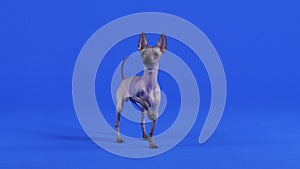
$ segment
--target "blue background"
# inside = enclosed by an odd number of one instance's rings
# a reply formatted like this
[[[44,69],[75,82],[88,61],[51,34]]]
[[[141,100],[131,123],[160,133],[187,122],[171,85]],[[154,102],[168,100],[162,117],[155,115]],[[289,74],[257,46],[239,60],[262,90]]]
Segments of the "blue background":
[[[97,1],[32,1],[0,1],[0,34],[1,42],[0,65],[0,131],[1,135],[0,148],[0,168],[125,168],[222,168],[226,169],[243,168],[299,168],[300,144],[299,124],[300,76],[299,69],[300,43],[299,4],[296,0],[278,1],[261,0],[249,1],[157,1],[120,1],[112,0],[103,2]],[[195,125],[190,133],[180,144],[170,151],[161,155],[146,159],[131,159],[119,157],[102,150],[87,137],[77,120],[72,101],[72,75],[77,56],[87,39],[97,30],[108,22],[128,14],[148,11],[163,12],[173,14],[192,22],[204,32],[215,46],[223,63],[227,78],[228,94],[226,107],[223,118],[216,132],[205,144],[199,145],[197,141],[209,105],[209,92],[204,90],[204,107],[199,109],[204,113],[199,116]],[[123,53],[136,51],[135,46],[119,44],[121,48],[117,49],[120,53],[115,61],[119,61],[124,57]],[[207,78],[200,65],[200,70],[204,88],[209,90]],[[184,46],[174,40],[173,53],[180,52],[179,48]],[[178,55],[184,57],[188,55]]]

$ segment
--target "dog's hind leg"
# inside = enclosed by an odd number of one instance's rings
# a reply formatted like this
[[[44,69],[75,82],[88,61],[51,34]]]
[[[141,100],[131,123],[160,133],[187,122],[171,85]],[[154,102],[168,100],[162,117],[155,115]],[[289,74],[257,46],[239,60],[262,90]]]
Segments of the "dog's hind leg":
[[[117,140],[115,140],[119,143],[123,143],[123,140],[120,135],[120,120],[121,112],[123,108],[124,101],[123,99],[119,99],[117,100],[116,113],[116,119],[115,124],[116,132]]]

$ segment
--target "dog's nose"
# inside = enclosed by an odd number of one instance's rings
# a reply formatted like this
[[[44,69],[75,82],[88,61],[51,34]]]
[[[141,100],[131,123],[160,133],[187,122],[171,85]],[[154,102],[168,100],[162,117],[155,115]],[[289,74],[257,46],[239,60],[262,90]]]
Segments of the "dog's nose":
[[[152,64],[153,60],[152,58],[151,60],[151,56],[148,56],[144,58],[143,63],[143,64],[147,65]]]

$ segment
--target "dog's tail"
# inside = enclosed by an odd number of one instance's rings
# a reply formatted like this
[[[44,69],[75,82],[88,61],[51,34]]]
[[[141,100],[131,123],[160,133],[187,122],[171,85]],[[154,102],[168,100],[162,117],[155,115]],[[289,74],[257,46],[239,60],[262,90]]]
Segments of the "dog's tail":
[[[122,65],[121,68],[121,72],[122,80],[124,80],[125,79],[124,74],[124,68],[123,70],[124,66],[124,65],[126,61],[129,57],[128,55],[127,57],[123,59]]]

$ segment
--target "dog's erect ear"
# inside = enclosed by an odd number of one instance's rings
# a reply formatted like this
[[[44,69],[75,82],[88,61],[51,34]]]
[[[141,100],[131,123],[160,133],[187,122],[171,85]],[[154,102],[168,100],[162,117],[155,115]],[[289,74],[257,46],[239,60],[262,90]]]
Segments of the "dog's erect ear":
[[[142,32],[140,35],[138,46],[138,50],[140,51],[144,49],[144,48],[148,46],[148,43],[145,33]]]
[[[158,41],[157,42],[156,46],[159,48],[160,48],[161,52],[163,52],[164,53],[167,49],[166,35],[163,33],[160,37]]]

